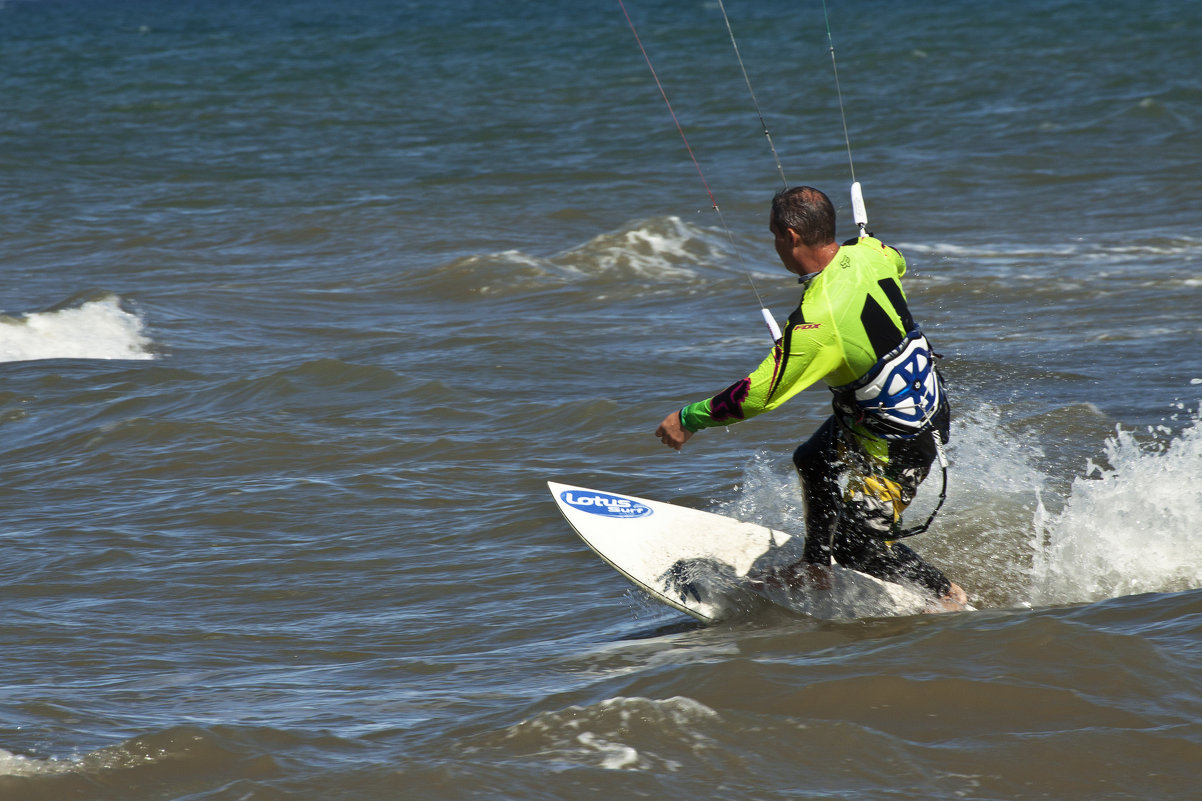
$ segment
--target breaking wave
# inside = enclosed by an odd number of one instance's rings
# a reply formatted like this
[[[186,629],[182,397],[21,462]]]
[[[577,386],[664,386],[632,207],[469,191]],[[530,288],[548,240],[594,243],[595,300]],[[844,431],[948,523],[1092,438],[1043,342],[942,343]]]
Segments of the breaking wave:
[[[153,343],[145,332],[145,323],[139,315],[122,308],[121,300],[117,295],[107,294],[80,302],[71,302],[49,310],[16,316],[0,315],[0,362],[10,362],[55,359],[147,360],[156,358],[152,349]]]

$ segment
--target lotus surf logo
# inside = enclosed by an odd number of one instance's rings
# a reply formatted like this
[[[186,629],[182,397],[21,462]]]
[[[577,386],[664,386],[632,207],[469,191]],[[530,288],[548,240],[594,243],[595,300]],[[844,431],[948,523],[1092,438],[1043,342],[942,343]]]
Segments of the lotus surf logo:
[[[560,497],[567,505],[588,513],[615,518],[640,518],[653,514],[653,509],[632,499],[600,492],[568,490],[561,493]]]

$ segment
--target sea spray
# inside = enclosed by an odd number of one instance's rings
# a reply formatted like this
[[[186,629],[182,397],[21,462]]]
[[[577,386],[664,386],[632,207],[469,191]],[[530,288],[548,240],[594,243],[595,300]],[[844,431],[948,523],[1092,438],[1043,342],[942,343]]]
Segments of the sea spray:
[[[952,430],[949,501],[931,532],[907,543],[965,587],[979,606],[1004,607],[1042,606],[1088,602],[1135,593],[1176,591],[1202,585],[1202,549],[1198,549],[1197,520],[1202,518],[1202,486],[1196,480],[1197,465],[1202,463],[1202,430],[1196,414],[1178,431],[1164,426],[1149,429],[1145,438],[1120,427],[1102,445],[1102,456],[1065,487],[1049,470],[1036,433],[1009,430],[999,409],[984,403],[961,414]],[[713,511],[798,534],[804,532],[804,514],[797,480],[787,455],[760,451],[747,462],[737,495]],[[933,501],[938,476],[929,477],[907,517],[920,518]]]
[[[981,404],[955,418],[949,448],[950,461],[948,501],[929,532],[906,542],[968,591],[978,605],[1009,607],[1026,604],[1029,595],[1030,543],[1031,520],[1037,508],[1039,493],[1050,481],[1039,465],[1044,456],[1034,435],[1010,432],[1003,423],[1001,410],[988,404]],[[799,535],[804,532],[804,504],[790,453],[772,453],[763,449],[747,461],[737,495],[713,511]],[[924,521],[936,504],[941,480],[936,466],[905,516],[905,520]],[[799,559],[802,536],[796,542]]]
[[[107,294],[80,304],[14,317],[0,315],[0,362],[58,359],[119,359],[142,360],[155,358],[151,340],[144,334],[144,323],[141,317],[122,308],[120,298],[115,295]]]
[[[1032,601],[1039,605],[1085,602],[1138,593],[1178,591],[1202,585],[1202,552],[1197,522],[1202,516],[1202,484],[1197,480],[1198,465],[1202,463],[1202,429],[1196,412],[1190,424],[1178,433],[1166,435],[1167,428],[1149,429],[1150,438],[1143,439],[1120,427],[1104,443],[1104,464],[1090,462],[1085,475],[1074,479],[1064,509],[1052,514],[1040,504],[1034,523]]]

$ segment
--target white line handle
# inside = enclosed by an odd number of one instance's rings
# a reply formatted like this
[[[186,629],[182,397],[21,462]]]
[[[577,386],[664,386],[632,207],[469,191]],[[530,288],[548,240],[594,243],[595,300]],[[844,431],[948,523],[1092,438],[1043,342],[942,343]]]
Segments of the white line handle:
[[[854,219],[859,231],[859,237],[863,238],[868,236],[867,230],[868,220],[867,212],[862,193],[861,185],[858,181],[851,184],[851,199]]]
[[[766,307],[761,309],[762,316],[771,333],[774,343],[781,340],[782,334],[776,321],[770,311]]]

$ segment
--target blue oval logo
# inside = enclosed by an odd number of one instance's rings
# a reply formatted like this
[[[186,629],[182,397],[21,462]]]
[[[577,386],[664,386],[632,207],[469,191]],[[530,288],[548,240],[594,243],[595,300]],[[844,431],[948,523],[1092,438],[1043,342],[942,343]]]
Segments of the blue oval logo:
[[[639,518],[651,515],[654,511],[649,507],[629,498],[598,492],[569,490],[561,493],[561,499],[570,506],[588,513],[615,518]]]

